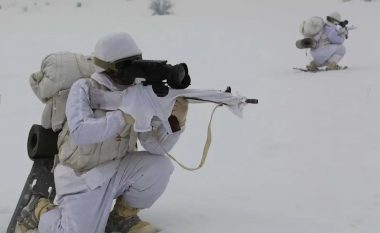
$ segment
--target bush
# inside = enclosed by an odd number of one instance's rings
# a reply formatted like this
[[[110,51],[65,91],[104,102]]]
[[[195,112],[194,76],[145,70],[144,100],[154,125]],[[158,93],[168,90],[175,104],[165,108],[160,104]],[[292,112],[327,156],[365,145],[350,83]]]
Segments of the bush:
[[[153,10],[153,15],[169,15],[172,13],[171,10],[174,5],[173,3],[172,3],[168,0],[152,0],[152,1],[150,5],[150,9]]]

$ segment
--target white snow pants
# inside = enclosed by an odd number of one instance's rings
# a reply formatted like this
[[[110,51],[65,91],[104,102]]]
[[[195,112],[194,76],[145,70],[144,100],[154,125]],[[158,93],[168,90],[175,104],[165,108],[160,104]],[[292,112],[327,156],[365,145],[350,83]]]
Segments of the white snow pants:
[[[317,64],[319,66],[324,66],[329,62],[338,63],[344,56],[346,52],[344,45],[332,44],[329,45],[324,47],[321,47],[311,51],[311,54],[314,60]]]
[[[171,174],[174,168],[171,162],[166,156],[154,155],[145,151],[131,153],[120,161],[120,166],[112,178],[101,186],[92,190],[64,195],[58,198],[58,208],[52,210],[42,215],[39,225],[39,233],[104,233],[109,214],[111,210],[114,199],[120,196],[132,207],[141,209],[151,207],[164,191],[168,183]]]
[[[328,63],[337,63],[342,59],[345,54],[346,50],[344,46],[342,45],[340,45],[332,56],[328,59]]]

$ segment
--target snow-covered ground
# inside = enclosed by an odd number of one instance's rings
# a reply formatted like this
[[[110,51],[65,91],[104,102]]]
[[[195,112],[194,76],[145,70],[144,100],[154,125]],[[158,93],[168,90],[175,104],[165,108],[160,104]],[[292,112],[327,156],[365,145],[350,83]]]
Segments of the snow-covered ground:
[[[175,0],[174,16],[151,16],[147,0],[84,0],[81,8],[75,7],[78,1],[66,0],[0,0],[0,96],[0,144],[1,152],[0,175],[0,232],[5,232],[10,218],[32,164],[26,153],[27,134],[31,125],[39,122],[43,106],[31,91],[28,82],[29,75],[38,69],[42,58],[52,52],[64,50],[90,54],[97,39],[110,32],[127,31],[133,36],[142,50],[145,58],[166,59],[171,63],[187,62],[192,78],[192,88],[223,89],[229,85],[240,94],[260,100],[259,105],[246,106],[244,119],[239,119],[225,109],[218,110],[213,123],[214,137],[206,166],[198,172],[189,172],[177,167],[167,191],[151,209],[142,212],[142,217],[170,233],[216,233],[245,232],[276,233],[380,233],[380,157],[380,107],[380,50],[378,24],[380,20],[380,2],[355,0],[346,3],[336,0],[293,0],[281,1],[259,0]],[[313,74],[294,71],[292,67],[305,65],[311,59],[302,51],[295,48],[295,40],[301,38],[297,27],[306,17],[317,15],[324,16],[336,10],[358,27],[346,42],[347,54],[342,63],[349,66],[348,70]],[[187,132],[172,152],[177,158],[190,165],[196,165],[201,155],[208,119],[212,105],[192,105],[189,112]]]

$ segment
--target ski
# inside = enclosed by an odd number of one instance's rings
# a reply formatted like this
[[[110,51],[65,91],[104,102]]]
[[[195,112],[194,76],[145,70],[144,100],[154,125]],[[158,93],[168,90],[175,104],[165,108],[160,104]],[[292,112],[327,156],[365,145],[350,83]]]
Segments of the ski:
[[[296,70],[304,72],[316,73],[320,72],[335,71],[344,70],[349,68],[346,66],[342,66],[344,67],[340,67],[342,68],[338,70],[329,70],[323,69],[313,70],[309,70],[305,68],[293,67],[294,70]]]

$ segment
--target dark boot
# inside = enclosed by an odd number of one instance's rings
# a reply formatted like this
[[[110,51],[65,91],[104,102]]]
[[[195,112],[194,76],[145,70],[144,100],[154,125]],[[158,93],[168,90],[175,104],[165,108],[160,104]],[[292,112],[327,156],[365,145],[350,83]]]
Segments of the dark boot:
[[[342,67],[338,65],[339,64],[333,62],[329,62],[327,65],[326,70],[338,70],[342,69]]]
[[[306,66],[307,70],[314,72],[319,70],[318,67],[318,65],[313,61],[312,61],[307,65]]]
[[[37,229],[38,225],[41,215],[52,209],[56,208],[56,205],[53,204],[50,199],[45,198],[41,198],[41,196],[37,195],[32,195],[32,196],[28,204],[23,208],[19,217],[18,218],[16,226],[15,233],[25,233],[29,230]]]

